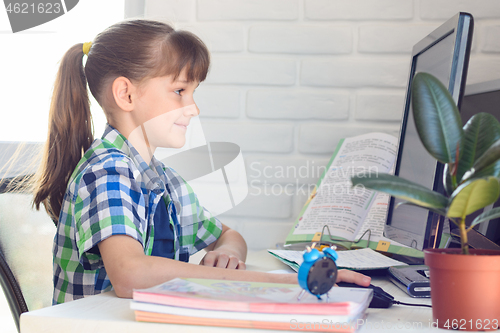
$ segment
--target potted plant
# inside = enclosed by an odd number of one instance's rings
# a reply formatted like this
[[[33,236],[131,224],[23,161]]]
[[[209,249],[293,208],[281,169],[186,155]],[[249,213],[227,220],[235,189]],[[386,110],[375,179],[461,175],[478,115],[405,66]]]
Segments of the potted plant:
[[[414,121],[419,137],[423,145],[432,156],[445,165],[443,175],[445,194],[432,191],[424,187],[393,175],[383,174],[365,174],[352,177],[353,186],[360,184],[367,188],[384,192],[403,200],[400,204],[416,205],[445,216],[459,228],[461,237],[461,249],[432,249],[424,250],[425,263],[430,269],[431,293],[434,320],[440,328],[471,330],[488,330],[497,329],[500,323],[500,251],[469,249],[467,232],[477,224],[500,216],[500,208],[495,208],[477,216],[469,226],[466,225],[466,216],[495,202],[500,194],[500,140],[500,123],[492,115],[485,113],[477,113],[463,127],[458,109],[449,92],[439,80],[427,73],[416,73],[411,88]]]

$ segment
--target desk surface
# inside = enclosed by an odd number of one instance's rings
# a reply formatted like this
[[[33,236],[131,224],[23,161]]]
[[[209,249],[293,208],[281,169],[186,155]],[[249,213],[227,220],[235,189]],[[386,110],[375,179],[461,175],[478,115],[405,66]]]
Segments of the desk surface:
[[[63,332],[70,331],[74,333],[105,332],[118,332],[122,333],[131,332],[146,332],[151,333],[162,332],[235,332],[235,328],[162,324],[152,323],[136,322],[134,312],[130,308],[130,300],[116,297],[114,291],[26,313],[21,316],[21,333],[48,332]],[[368,316],[359,332],[416,332],[437,331],[438,329],[429,327],[432,321],[432,309],[427,307],[414,307],[395,305],[388,309],[367,309]],[[247,261],[247,270],[266,271],[281,269],[288,269],[288,267],[265,251],[249,253]],[[417,299],[409,297],[395,285],[383,278],[377,277],[372,280],[373,284],[379,286],[392,295],[399,301],[413,303],[421,303],[430,304],[430,299]],[[244,332],[253,333],[274,332],[278,331],[245,329]],[[191,261],[199,261],[201,257],[195,256]]]

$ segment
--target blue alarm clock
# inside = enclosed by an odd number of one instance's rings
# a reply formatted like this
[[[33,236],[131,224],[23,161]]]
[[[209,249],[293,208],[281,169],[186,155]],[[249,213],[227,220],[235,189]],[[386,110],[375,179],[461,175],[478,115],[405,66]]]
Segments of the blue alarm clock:
[[[298,272],[298,281],[303,290],[298,298],[300,300],[305,291],[306,291],[316,296],[321,300],[321,295],[327,294],[334,285],[336,281],[338,270],[335,262],[338,257],[338,255],[333,246],[324,248],[322,251],[315,249],[313,243],[313,248],[307,247],[307,248],[303,255],[303,262],[300,266]]]

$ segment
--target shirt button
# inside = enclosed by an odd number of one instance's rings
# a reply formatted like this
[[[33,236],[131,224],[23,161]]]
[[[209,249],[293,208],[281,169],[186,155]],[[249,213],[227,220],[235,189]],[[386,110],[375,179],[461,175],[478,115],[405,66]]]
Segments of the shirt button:
[[[155,193],[157,195],[161,195],[163,193],[163,189],[157,187],[152,190],[154,194]]]
[[[154,181],[154,187],[153,192],[156,194],[162,194],[165,190],[165,186],[162,180],[156,180],[158,181]]]

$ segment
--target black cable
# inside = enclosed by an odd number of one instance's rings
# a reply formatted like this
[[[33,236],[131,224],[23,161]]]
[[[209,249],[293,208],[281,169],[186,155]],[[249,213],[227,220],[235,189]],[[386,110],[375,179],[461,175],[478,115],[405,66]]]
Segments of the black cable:
[[[403,305],[410,306],[419,306],[428,307],[432,307],[432,305],[424,304],[418,304],[406,303],[394,300],[393,299],[393,304]]]

